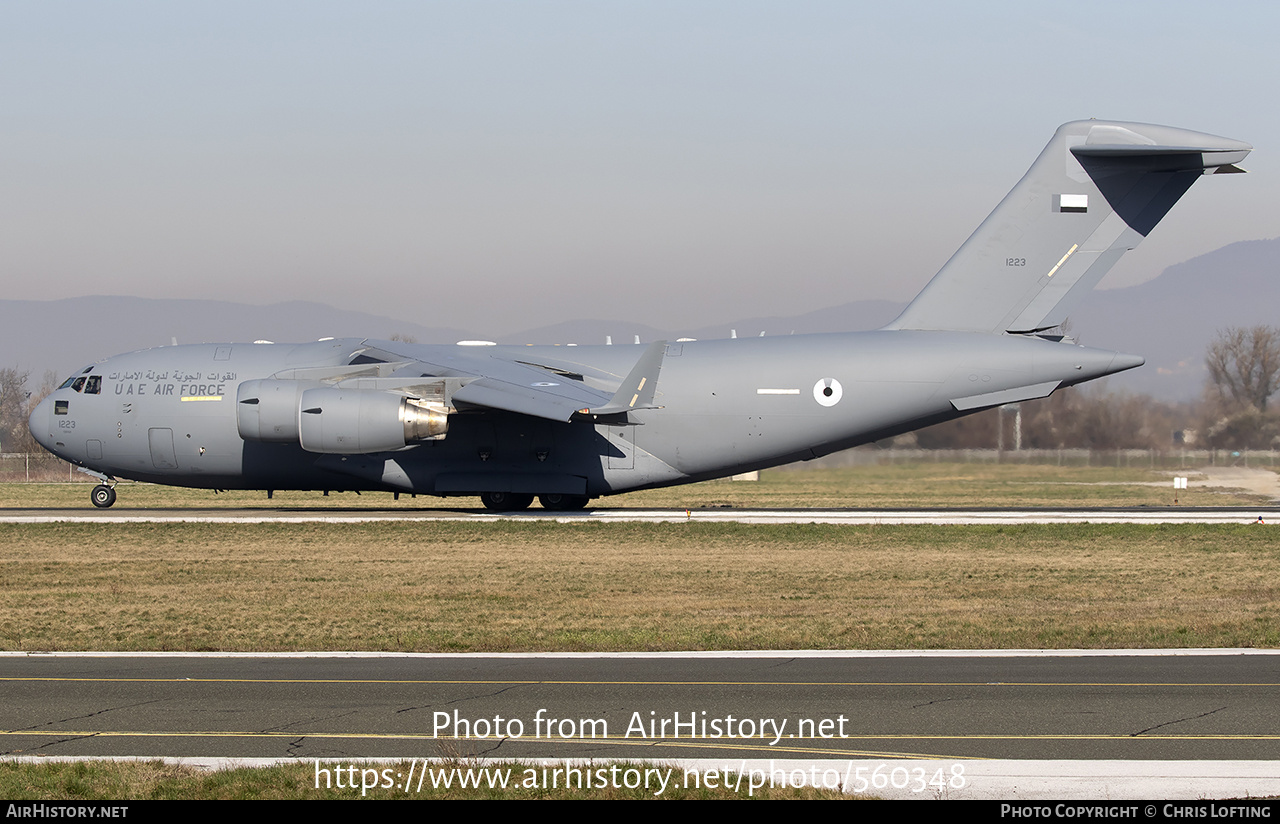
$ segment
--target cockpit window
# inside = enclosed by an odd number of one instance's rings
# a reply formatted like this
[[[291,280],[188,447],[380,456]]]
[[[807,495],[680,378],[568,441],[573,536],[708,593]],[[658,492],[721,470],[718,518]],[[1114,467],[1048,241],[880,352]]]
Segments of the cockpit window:
[[[85,389],[85,394],[100,394],[101,386],[101,376],[97,375],[92,375],[88,377]]]
[[[69,401],[65,400],[55,400],[54,413],[56,415],[67,415],[69,412]]]
[[[58,389],[72,388],[75,392],[81,392],[84,388],[86,379],[82,376],[89,374],[93,370],[95,365],[91,365],[83,369],[79,375],[74,375],[70,377],[59,386]],[[100,389],[96,390],[91,389],[90,392],[96,394],[100,392]],[[98,386],[100,387],[100,377]]]

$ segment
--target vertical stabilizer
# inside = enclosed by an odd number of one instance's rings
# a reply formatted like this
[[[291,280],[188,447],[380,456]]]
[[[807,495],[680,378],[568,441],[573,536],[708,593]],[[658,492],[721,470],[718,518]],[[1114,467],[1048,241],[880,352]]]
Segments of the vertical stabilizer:
[[[1201,133],[1158,125],[1090,120],[1063,124],[1028,172],[888,329],[948,330],[1022,333],[1057,327],[1079,299],[1093,288],[1126,251],[1136,247],[1201,174],[1242,171],[1234,166],[1252,150],[1250,144]]]

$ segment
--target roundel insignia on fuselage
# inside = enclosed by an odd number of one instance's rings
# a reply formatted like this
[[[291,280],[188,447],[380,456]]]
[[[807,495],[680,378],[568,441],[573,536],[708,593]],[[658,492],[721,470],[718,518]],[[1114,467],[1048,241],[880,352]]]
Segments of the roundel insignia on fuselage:
[[[822,378],[814,385],[813,394],[816,401],[822,406],[829,407],[836,405],[841,400],[843,392],[840,382],[833,378]]]

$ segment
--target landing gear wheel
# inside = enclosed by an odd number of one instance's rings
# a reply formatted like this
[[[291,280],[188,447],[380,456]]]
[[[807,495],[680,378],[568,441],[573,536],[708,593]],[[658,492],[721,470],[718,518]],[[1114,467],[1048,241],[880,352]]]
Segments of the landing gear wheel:
[[[100,508],[110,508],[116,501],[117,495],[113,488],[106,485],[101,484],[94,487],[91,493],[91,501],[94,506]]]
[[[532,504],[534,495],[519,494],[503,492],[489,492],[480,494],[481,500],[486,508],[495,511],[518,511],[526,509]]]
[[[585,509],[590,499],[586,496],[582,496],[558,494],[548,494],[539,496],[539,501],[544,509],[556,511],[575,511]]]

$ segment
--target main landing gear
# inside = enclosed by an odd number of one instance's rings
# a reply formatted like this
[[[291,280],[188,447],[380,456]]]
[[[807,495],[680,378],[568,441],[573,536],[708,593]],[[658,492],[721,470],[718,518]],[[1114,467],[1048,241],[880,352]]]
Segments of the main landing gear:
[[[487,492],[481,494],[481,500],[487,509],[495,511],[520,511],[528,508],[532,503],[534,496],[530,494],[520,494],[504,492]]]
[[[481,500],[487,509],[495,511],[521,511],[527,509],[533,502],[534,495],[502,492],[487,492],[481,494]],[[538,497],[543,509],[555,511],[574,511],[584,509],[590,500],[587,496],[582,496],[555,494],[545,494]]]
[[[590,499],[586,496],[556,494],[539,495],[539,501],[544,509],[556,511],[575,511],[585,509]]]
[[[91,501],[94,506],[98,508],[110,508],[116,501],[117,495],[113,487],[103,484],[99,484],[92,489],[91,494]]]

